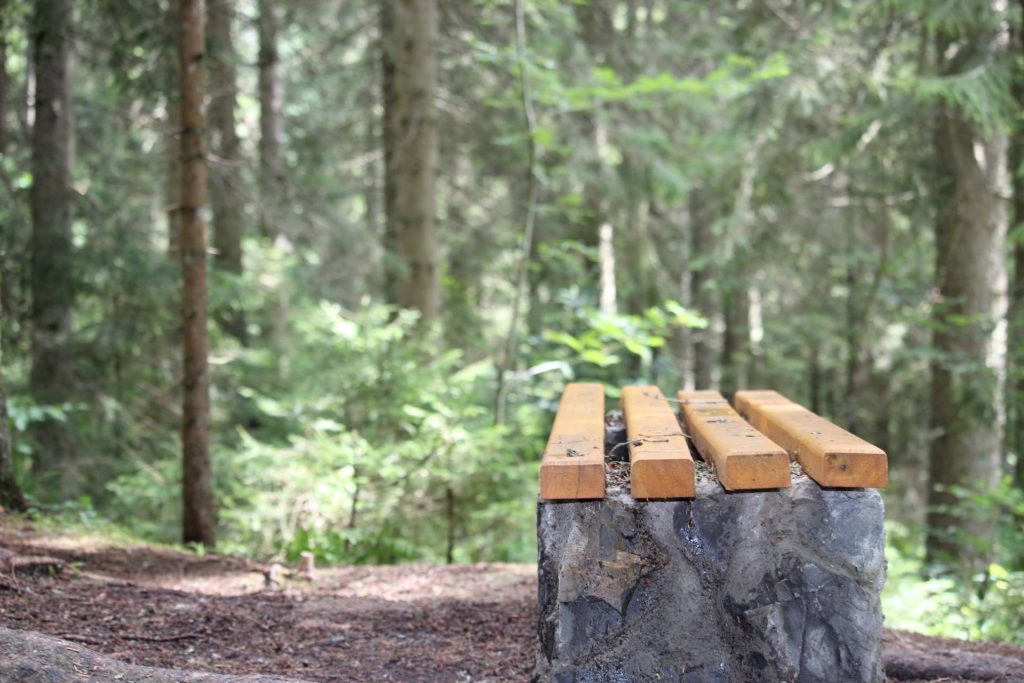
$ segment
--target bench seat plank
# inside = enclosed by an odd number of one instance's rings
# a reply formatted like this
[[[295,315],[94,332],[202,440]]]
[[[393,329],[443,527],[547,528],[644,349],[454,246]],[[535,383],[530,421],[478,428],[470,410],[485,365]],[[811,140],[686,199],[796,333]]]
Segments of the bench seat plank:
[[[694,463],[686,441],[674,412],[657,386],[626,386],[622,391],[621,402],[629,443],[631,466],[631,493],[634,498],[690,498],[695,496],[695,480]]]
[[[677,395],[690,437],[700,454],[714,465],[719,482],[728,490],[751,490],[790,487],[789,456],[785,450],[755,429],[734,410],[720,393],[712,391],[680,391]]]
[[[775,392],[753,391],[738,391],[735,397],[736,410],[770,439],[777,443],[799,462],[807,474],[821,486],[843,488],[886,487],[888,482],[887,456],[884,451]]]
[[[540,498],[547,500],[575,500],[604,498],[605,489],[604,437],[605,431],[605,401],[603,384],[594,383],[572,383],[567,385],[563,393],[548,442],[543,455],[540,472]]]

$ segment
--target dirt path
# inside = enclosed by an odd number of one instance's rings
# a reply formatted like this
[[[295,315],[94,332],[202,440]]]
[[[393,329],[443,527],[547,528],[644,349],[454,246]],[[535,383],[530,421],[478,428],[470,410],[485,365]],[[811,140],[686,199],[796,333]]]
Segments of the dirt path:
[[[479,682],[528,680],[534,657],[535,568],[531,565],[499,565],[348,567],[318,571],[315,584],[294,579],[268,588],[261,566],[233,558],[196,555],[148,547],[109,547],[89,538],[54,537],[0,526],[0,545],[20,555],[50,555],[70,564],[63,576],[20,578],[15,591],[0,588],[0,626],[61,637],[131,664],[236,674],[265,673],[321,681]],[[1024,650],[999,645],[963,643],[889,631],[886,642],[887,662],[915,662],[939,652],[955,658],[971,651],[989,657],[989,662],[1024,666]],[[983,680],[1021,680],[1004,677]]]

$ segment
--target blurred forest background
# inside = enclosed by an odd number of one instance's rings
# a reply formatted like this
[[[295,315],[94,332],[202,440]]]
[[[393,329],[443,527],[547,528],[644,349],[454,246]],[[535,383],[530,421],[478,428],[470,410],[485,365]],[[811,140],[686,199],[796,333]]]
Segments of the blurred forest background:
[[[205,0],[0,0],[0,229],[4,420],[0,421],[2,506],[72,523],[109,524],[157,542],[191,541],[229,552],[294,559],[306,549],[328,563],[535,561],[534,512],[538,462],[561,388],[569,380],[659,384],[666,393],[679,388],[774,388],[884,448],[890,455],[888,623],[963,636],[1024,641],[1024,181],[1024,2],[922,0],[745,0],[731,3],[653,0]]]

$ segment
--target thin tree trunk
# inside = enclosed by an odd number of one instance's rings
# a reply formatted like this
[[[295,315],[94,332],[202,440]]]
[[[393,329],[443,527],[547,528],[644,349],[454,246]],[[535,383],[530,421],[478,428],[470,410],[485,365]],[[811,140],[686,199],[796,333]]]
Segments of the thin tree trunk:
[[[821,413],[822,409],[822,383],[821,354],[818,342],[814,342],[810,349],[810,356],[808,377],[809,387],[810,411],[817,413]]]
[[[0,155],[6,151],[7,133],[7,94],[10,82],[7,70],[7,36],[9,0],[0,0]]]
[[[517,264],[512,314],[502,350],[496,369],[497,382],[494,417],[495,424],[503,424],[505,419],[507,386],[506,373],[514,362],[519,336],[518,330],[524,296],[529,298],[529,284],[528,277],[534,246],[535,219],[539,188],[537,182],[538,152],[535,136],[535,116],[526,60],[527,46],[525,9],[522,0],[514,0],[515,44],[520,90],[520,100],[523,116],[527,156],[526,179],[526,192],[519,260]]]
[[[654,238],[654,253],[668,279],[676,293],[675,299],[685,305],[692,301],[690,293],[691,263],[691,235],[692,227],[687,208],[682,206],[672,209],[667,216],[663,216],[653,208],[653,204],[648,204],[648,221],[651,226],[666,226],[670,234],[667,238],[658,230]],[[674,326],[669,341],[678,380],[677,384],[681,389],[693,390],[693,379],[690,354],[691,355],[693,329],[682,326]],[[677,251],[668,252],[662,246],[667,239],[677,244]]]
[[[215,542],[216,518],[213,497],[213,486],[209,447],[210,402],[209,395],[206,269],[206,228],[202,216],[207,184],[205,154],[203,146],[204,120],[203,106],[204,88],[204,0],[180,0],[181,24],[180,40],[182,129],[181,144],[181,162],[182,170],[180,212],[183,285],[184,376],[183,425],[183,540],[212,546]]]
[[[456,501],[454,492],[450,485],[446,487],[446,505],[447,527],[446,560],[447,565],[454,563],[454,553],[456,541],[456,532],[455,505]]]
[[[614,228],[610,222],[601,223],[599,231],[599,249],[600,283],[599,308],[602,313],[613,314],[617,311],[617,302],[616,269],[614,239]]]
[[[377,117],[367,116],[365,122],[366,149],[369,159],[366,165],[363,178],[363,188],[365,207],[365,225],[368,237],[382,248],[383,234],[381,223],[380,163],[377,153],[380,143]],[[372,271],[369,285],[374,298],[383,294],[384,284],[383,259],[379,259]],[[375,108],[380,87],[375,87],[367,96],[366,109],[372,112]]]
[[[285,250],[289,246],[285,233],[285,214],[287,183],[282,155],[282,148],[284,136],[283,94],[278,47],[278,34],[282,24],[282,11],[276,0],[258,0],[259,66],[258,82],[260,109],[259,170],[258,184],[259,188],[258,210],[261,235]],[[284,342],[287,329],[289,305],[288,280],[280,279],[275,291],[268,337],[277,350],[277,372],[282,376],[289,364],[288,350]]]
[[[855,261],[855,240],[859,224],[857,220],[858,207],[852,206],[847,209],[849,223],[847,238],[847,260],[845,272],[846,299],[845,304],[846,321],[844,330],[846,347],[845,370],[845,393],[843,401],[843,423],[846,429],[856,432],[858,430],[857,413],[861,383],[861,330],[863,323],[860,317],[857,299],[857,284],[860,274]],[[846,187],[849,195],[853,196],[852,183]]]
[[[228,272],[239,274],[243,272],[242,251],[243,218],[242,213],[240,167],[241,159],[239,138],[236,131],[235,113],[237,92],[236,77],[236,55],[232,38],[232,20],[234,9],[232,0],[207,0],[209,24],[207,61],[210,75],[209,122],[212,155],[216,158],[210,177],[210,202],[213,214],[213,242],[217,265]]]
[[[75,291],[73,273],[71,168],[72,134],[70,110],[72,102],[69,75],[74,6],[72,0],[39,0],[35,5],[32,27],[33,61],[36,81],[34,124],[32,128],[31,246],[32,340],[32,363],[30,383],[33,398],[39,405],[60,406],[70,402],[73,373],[71,348],[72,314]],[[37,473],[59,473],[59,491],[62,496],[72,495],[76,484],[73,453],[74,440],[68,421],[47,418],[35,424],[33,438],[36,453],[35,468]]]
[[[601,284],[597,294],[599,306],[606,310],[612,309],[610,296],[614,288],[610,287],[608,261],[603,258],[608,252],[602,252],[602,231],[612,229],[607,187],[611,184],[609,169],[602,156],[602,152],[608,145],[608,129],[603,120],[600,107],[579,111],[574,117],[580,128],[579,135],[590,149],[589,155],[583,159],[581,177],[583,185],[581,218],[570,234],[571,239],[599,256],[595,265],[586,264],[584,275],[587,279]],[[584,3],[572,3],[580,39],[590,56],[595,67],[612,67],[608,51],[615,38],[613,19],[614,8],[608,0],[594,0]]]
[[[283,97],[279,65],[278,45],[279,11],[276,0],[259,0],[258,13],[259,53],[258,57],[259,69],[260,134],[259,149],[259,219],[261,235],[273,239],[281,233],[281,222],[280,208],[285,180],[281,156],[281,147],[283,136],[283,120],[281,112]]]
[[[1016,454],[1014,477],[1017,488],[1024,491],[1024,235],[1020,234],[1024,227],[1024,149],[1024,122],[1018,121],[1011,133],[1009,152],[1009,165],[1012,187],[1012,213],[1010,223],[1014,237],[1012,252],[1013,274],[1010,308],[1010,351],[1012,378],[1007,414],[1011,417],[1010,449]],[[1016,52],[1017,66],[1014,72],[1013,95],[1019,111],[1024,111],[1024,61],[1024,14],[1024,0],[1019,0],[1021,22],[1015,26],[1013,33],[1013,47]],[[1024,549],[1019,554],[1024,565]]]
[[[435,214],[436,174],[438,159],[437,121],[434,101],[437,82],[437,0],[382,0],[381,26],[383,74],[387,291],[389,301],[402,307],[419,309],[424,324],[434,320],[441,311],[439,249]]]
[[[236,130],[235,114],[237,93],[236,76],[237,57],[232,37],[233,0],[207,0],[209,27],[207,47],[210,78],[209,112],[212,155],[216,160],[210,175],[210,201],[213,217],[213,244],[216,258],[215,263],[222,271],[241,276],[243,270],[242,236],[244,220],[242,207],[241,146]],[[222,327],[245,346],[248,342],[244,312],[228,302],[216,315]]]
[[[20,512],[27,510],[27,505],[17,481],[14,466],[13,452],[9,426],[9,422],[3,372],[2,334],[0,334],[0,510]],[[0,252],[0,279],[6,271],[6,256]],[[2,299],[0,300],[0,323],[3,319]],[[2,152],[2,143],[0,143],[0,152]],[[0,7],[0,14],[4,9]]]
[[[689,195],[689,210],[691,225],[690,284],[691,308],[709,320],[708,328],[693,331],[691,336],[693,341],[694,385],[697,390],[710,389],[712,381],[713,353],[710,338],[710,322],[714,312],[713,295],[711,291],[713,246],[712,241],[711,214],[707,206],[703,190],[695,189]]]
[[[747,386],[747,379],[750,362],[750,301],[747,276],[746,255],[738,255],[729,271],[729,282],[723,293],[723,315],[725,326],[723,335],[721,365],[722,370],[721,387],[723,394],[730,399],[737,390]]]
[[[166,223],[168,256],[175,261],[180,260],[180,243],[181,233],[179,221],[179,206],[181,187],[181,106],[179,94],[180,74],[179,59],[165,59],[163,66],[168,92],[165,118],[166,132],[162,141],[166,173],[164,185],[164,199]],[[168,40],[176,40],[180,27],[179,7],[173,2],[167,11],[168,31]]]
[[[934,309],[935,326],[933,344],[938,358],[932,363],[931,428],[938,436],[932,441],[930,455],[927,557],[930,562],[958,561],[968,567],[977,568],[987,552],[983,546],[994,534],[991,522],[965,517],[953,489],[960,486],[969,491],[987,491],[997,482],[1001,457],[1001,428],[998,409],[999,373],[993,353],[996,342],[995,323],[999,316],[999,291],[1005,260],[1006,215],[999,196],[997,179],[1005,173],[1005,147],[1001,147],[998,132],[986,141],[964,112],[942,104],[937,111],[934,133],[937,172],[934,189],[938,206],[936,226],[936,281],[940,298]],[[985,146],[987,167],[976,156],[975,147]],[[940,41],[939,54],[946,54],[945,44]]]
[[[181,132],[180,103],[176,97],[168,99],[168,108],[167,123],[168,131],[164,139],[164,150],[167,164],[165,184],[166,224],[168,235],[168,256],[173,259],[180,259],[180,243],[181,233],[179,221],[179,211],[181,168],[180,163]],[[174,77],[171,83],[177,83],[179,79],[177,69],[174,69]]]

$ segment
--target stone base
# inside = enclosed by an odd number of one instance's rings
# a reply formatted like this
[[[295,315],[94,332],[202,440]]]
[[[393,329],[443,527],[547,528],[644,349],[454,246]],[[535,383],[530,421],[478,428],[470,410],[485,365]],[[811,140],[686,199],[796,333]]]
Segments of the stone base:
[[[792,488],[771,491],[728,493],[707,477],[698,484],[697,496],[693,501],[637,502],[624,493],[611,494],[604,502],[538,502],[540,634],[535,681],[565,683],[656,681],[689,683],[804,682],[884,682],[881,660],[882,626],[880,594],[885,578],[883,503],[877,490],[824,490],[805,476],[793,476]]]

